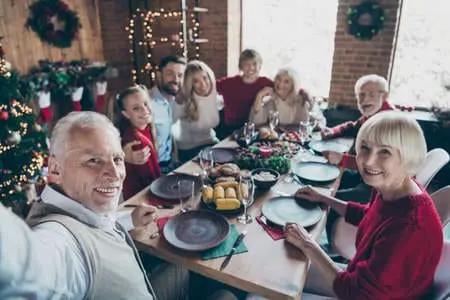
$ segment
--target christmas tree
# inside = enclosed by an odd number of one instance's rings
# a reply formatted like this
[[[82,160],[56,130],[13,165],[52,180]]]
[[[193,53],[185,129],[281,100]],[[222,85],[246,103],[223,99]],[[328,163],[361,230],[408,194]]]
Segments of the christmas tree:
[[[42,127],[36,121],[36,116],[31,108],[25,103],[20,91],[20,79],[18,73],[9,69],[4,56],[5,54],[0,40],[0,201],[3,205],[13,207],[26,205],[27,201],[24,189],[25,184],[35,179],[39,176],[47,150],[46,135]]]

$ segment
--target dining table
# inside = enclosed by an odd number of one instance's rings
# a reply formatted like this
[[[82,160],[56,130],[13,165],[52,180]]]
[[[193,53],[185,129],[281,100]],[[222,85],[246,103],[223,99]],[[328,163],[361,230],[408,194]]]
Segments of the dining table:
[[[197,252],[181,250],[168,243],[162,234],[155,238],[149,238],[159,230],[155,221],[144,228],[136,228],[130,232],[138,250],[185,268],[206,277],[247,292],[270,299],[300,299],[308,272],[310,261],[302,251],[288,243],[284,239],[274,240],[255,219],[251,224],[242,224],[237,221],[237,216],[232,216],[227,218],[230,224],[234,224],[239,232],[248,231],[244,241],[249,252],[234,255],[226,268],[220,270],[224,257],[202,261],[201,255]],[[299,181],[285,182],[283,173],[280,178],[278,183],[268,191],[256,192],[253,204],[248,208],[248,212],[254,217],[260,216],[262,207],[268,200],[274,197],[290,195],[303,184]],[[125,207],[147,203],[150,191],[149,186],[119,205],[120,210],[131,209]],[[314,239],[318,240],[323,233],[327,218],[328,207],[321,207],[323,213],[319,221],[314,225],[307,228]],[[177,173],[199,174],[202,170],[197,160],[193,159],[182,165],[173,172]],[[172,209],[158,209],[158,217],[178,215],[179,211],[179,202],[175,200]],[[339,185],[340,177],[321,189],[322,193],[334,194]],[[227,138],[218,143],[214,147],[229,148],[235,148],[239,145],[231,138]],[[200,208],[201,194],[200,192],[191,200],[195,207]],[[348,140],[343,140],[350,146],[352,142]]]

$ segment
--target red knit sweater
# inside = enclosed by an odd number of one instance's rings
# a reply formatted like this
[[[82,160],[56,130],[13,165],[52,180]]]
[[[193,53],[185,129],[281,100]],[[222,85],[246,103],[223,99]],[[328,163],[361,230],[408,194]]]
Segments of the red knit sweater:
[[[260,77],[254,82],[249,84],[243,82],[241,75],[236,75],[231,77],[225,77],[217,80],[217,92],[223,96],[224,102],[224,121],[225,125],[234,126],[242,126],[248,119],[250,111],[258,92],[265,87],[269,86],[273,86],[273,82],[268,77]]]
[[[133,150],[143,149],[146,145],[150,148],[151,154],[146,164],[138,165],[129,163],[125,163],[126,169],[126,177],[123,184],[123,198],[126,200],[149,185],[154,180],[161,176],[161,171],[158,162],[158,154],[153,143],[154,140],[149,126],[142,130],[138,130],[128,123],[123,125],[122,132],[122,144],[124,145],[129,142],[137,140],[141,142],[141,146]]]
[[[356,254],[349,264],[346,271],[340,273],[334,282],[334,291],[340,299],[372,299],[376,300],[391,299],[421,299],[429,290],[432,284],[435,271],[441,255],[443,244],[443,234],[439,217],[431,199],[422,186],[422,194],[402,198],[392,202],[383,201],[378,193],[373,192],[371,202],[367,205],[349,202],[345,218],[347,222],[359,226],[356,238]]]

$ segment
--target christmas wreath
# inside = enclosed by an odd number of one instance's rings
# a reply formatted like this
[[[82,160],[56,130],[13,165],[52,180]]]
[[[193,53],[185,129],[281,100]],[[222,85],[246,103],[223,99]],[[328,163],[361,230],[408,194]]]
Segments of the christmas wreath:
[[[370,2],[365,2],[355,6],[349,8],[347,13],[348,33],[353,35],[358,38],[362,40],[370,40],[374,36],[382,29],[385,19],[385,11],[378,4]]]
[[[71,46],[72,42],[76,37],[81,26],[77,13],[69,9],[68,5],[62,1],[58,0],[39,0],[29,6],[31,14],[27,21],[27,26],[37,33],[41,40],[60,48],[66,48]]]

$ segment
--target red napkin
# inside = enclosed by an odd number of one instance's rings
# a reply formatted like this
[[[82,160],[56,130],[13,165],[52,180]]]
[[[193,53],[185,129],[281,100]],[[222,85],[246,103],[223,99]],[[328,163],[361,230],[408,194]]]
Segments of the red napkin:
[[[148,204],[155,206],[160,205],[172,205],[177,204],[173,202],[175,201],[166,200],[158,197],[154,195],[150,192],[148,192],[148,198],[147,196]]]
[[[171,217],[172,216],[164,216],[166,217],[161,217],[157,219],[156,218],[156,223],[158,228],[161,233],[165,225]]]
[[[273,240],[285,239],[285,236],[282,228],[278,228],[266,225],[261,219],[261,216],[257,216],[256,219],[257,221],[270,236]]]

